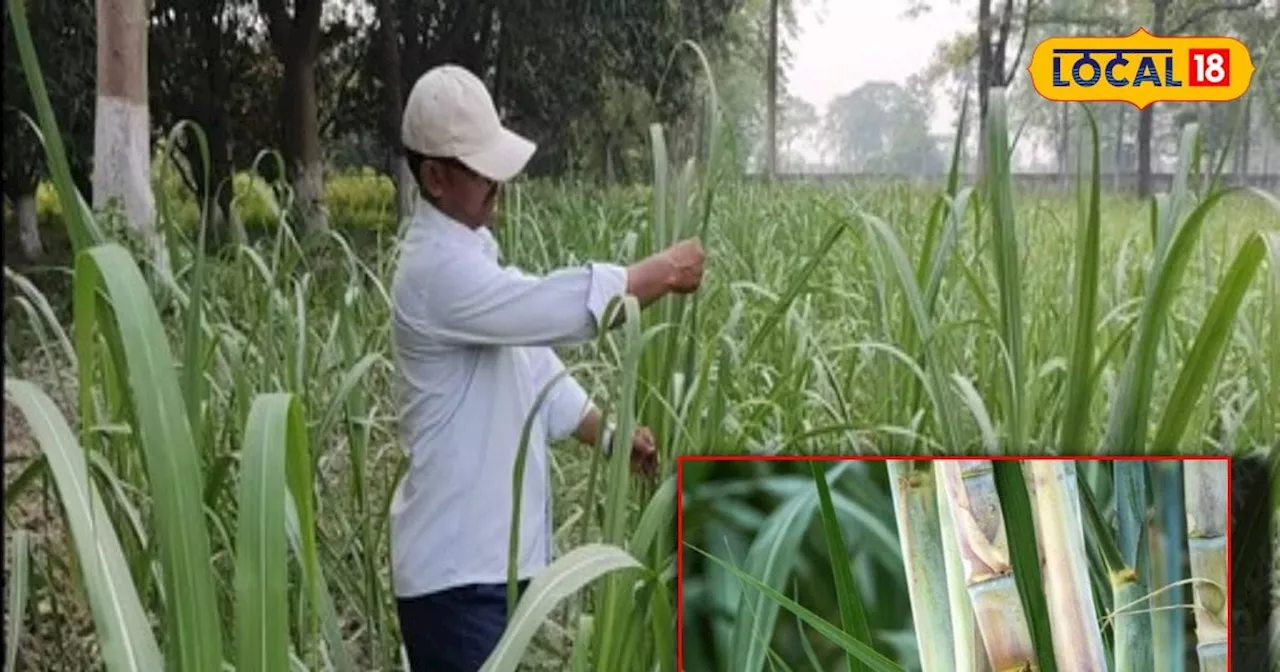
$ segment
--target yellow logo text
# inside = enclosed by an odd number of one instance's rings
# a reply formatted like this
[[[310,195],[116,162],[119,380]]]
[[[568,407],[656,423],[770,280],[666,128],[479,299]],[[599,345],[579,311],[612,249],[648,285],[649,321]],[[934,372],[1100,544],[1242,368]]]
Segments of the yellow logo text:
[[[1224,102],[1234,100],[1246,92],[1255,69],[1246,46],[1234,37],[1157,37],[1140,28],[1127,37],[1054,37],[1041,42],[1034,51],[1027,69],[1037,92],[1046,99],[1061,102],[1125,102],[1141,109],[1158,102]]]

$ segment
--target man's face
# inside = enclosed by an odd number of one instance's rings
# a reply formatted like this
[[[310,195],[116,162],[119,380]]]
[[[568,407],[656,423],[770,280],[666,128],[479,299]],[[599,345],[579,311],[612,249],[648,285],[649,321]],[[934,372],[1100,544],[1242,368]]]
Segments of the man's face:
[[[425,185],[443,212],[471,227],[492,226],[499,192],[501,185],[477,173],[458,160],[449,158],[430,158],[424,164],[423,168]]]

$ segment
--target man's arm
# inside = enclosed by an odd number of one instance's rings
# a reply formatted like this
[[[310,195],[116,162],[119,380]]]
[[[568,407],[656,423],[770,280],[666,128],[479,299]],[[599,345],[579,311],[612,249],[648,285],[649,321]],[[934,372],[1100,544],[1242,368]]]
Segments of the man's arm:
[[[430,271],[429,285],[423,287],[420,296],[425,303],[424,330],[440,340],[462,345],[495,346],[534,346],[578,342],[594,337],[610,300],[627,290],[626,268],[609,264],[594,264],[556,270],[544,276],[533,276],[510,267],[504,268],[487,259],[466,256],[450,258]]]
[[[584,444],[592,446],[600,445],[601,433],[602,415],[597,407],[591,405],[572,434],[575,439]],[[611,446],[600,446],[607,451]]]
[[[653,478],[657,472],[657,453],[652,432],[646,427],[637,427],[635,433],[625,445],[634,469],[639,473],[649,478]],[[607,454],[612,453],[613,427],[605,429],[602,436],[601,422],[602,418],[600,412],[593,406],[583,417],[573,435],[582,443],[599,447]]]
[[[552,384],[539,411],[542,415],[549,439],[554,441],[573,436],[582,442],[594,445],[594,438],[599,430],[599,412],[592,404],[587,393],[573,376],[567,372],[564,364],[550,347],[534,347],[523,350],[530,359],[535,393],[540,393],[548,384]],[[583,434],[583,425],[589,425],[593,434]],[[591,426],[591,417],[595,418],[595,424]],[[582,436],[589,436],[592,440],[584,440]]]
[[[566,374],[558,378],[554,388],[549,391],[549,396],[543,409],[549,439],[558,440],[570,435],[585,444],[595,446],[608,454],[612,447],[612,427],[602,428],[602,414],[590,401],[585,391],[571,376]],[[656,448],[652,434],[646,427],[638,427],[635,433],[625,444],[634,468],[642,475],[653,478],[657,468]],[[550,348],[536,348],[529,351],[536,358],[533,364],[536,383],[539,389],[565,370],[563,364]]]
[[[540,277],[471,257],[452,257],[431,272],[431,285],[421,293],[427,304],[429,319],[424,327],[439,338],[461,344],[478,345],[538,346],[577,342],[593,338],[604,319],[610,300],[625,293],[635,295],[642,308],[670,292],[689,292],[697,288],[702,274],[702,252],[696,241],[684,241],[628,267],[600,263],[562,269]],[[610,326],[618,326],[622,316]]]
[[[602,430],[602,414],[591,402],[587,393],[571,374],[565,373],[565,365],[550,347],[538,347],[525,350],[531,359],[535,389],[539,391],[558,376],[553,388],[549,390],[541,410],[550,440],[559,440],[572,436],[584,444],[595,446],[599,444]]]
[[[635,296],[641,310],[667,293],[684,293],[695,291],[700,284],[703,271],[704,253],[697,239],[687,239],[673,245],[662,252],[650,256],[627,267],[627,293]],[[621,312],[610,327],[618,327],[626,318]]]

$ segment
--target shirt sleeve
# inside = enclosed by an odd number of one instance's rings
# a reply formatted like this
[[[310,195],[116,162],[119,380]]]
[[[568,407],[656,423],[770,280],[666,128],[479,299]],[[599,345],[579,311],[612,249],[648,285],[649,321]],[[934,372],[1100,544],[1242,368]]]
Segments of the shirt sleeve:
[[[511,267],[501,267],[492,261],[469,255],[449,259],[431,273],[431,284],[425,291],[429,328],[438,339],[458,344],[488,346],[538,346],[573,343],[590,339],[596,334],[611,300],[626,292],[626,270],[618,265],[598,263],[556,270],[544,276],[530,275]]]
[[[546,427],[549,441],[557,441],[570,437],[592,406],[588,395],[581,385],[570,375],[564,375],[558,379],[553,387],[549,390],[540,410]],[[528,349],[534,375],[534,388],[537,394],[554,378],[566,369],[564,364],[550,347],[536,347]]]

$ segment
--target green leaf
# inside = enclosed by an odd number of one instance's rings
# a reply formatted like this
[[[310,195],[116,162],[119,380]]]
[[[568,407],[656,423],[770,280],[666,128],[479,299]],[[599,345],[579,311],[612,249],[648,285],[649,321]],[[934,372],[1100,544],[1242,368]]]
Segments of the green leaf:
[[[1272,268],[1280,269],[1280,232],[1255,232],[1249,236],[1237,253],[1201,323],[1192,346],[1183,359],[1183,364],[1158,426],[1152,446],[1155,451],[1176,452],[1182,442],[1182,437],[1214,368],[1217,364],[1234,329],[1236,317],[1244,297],[1263,259],[1269,255]]]
[[[1160,338],[1174,301],[1177,288],[1208,215],[1223,197],[1238,190],[1233,188],[1211,194],[1194,209],[1183,224],[1176,229],[1164,257],[1158,257],[1154,276],[1148,284],[1137,329],[1137,337],[1133,340],[1116,393],[1111,402],[1106,431],[1100,453],[1106,455],[1131,455],[1144,453],[1148,418]]]
[[[754,588],[778,606],[787,609],[836,645],[855,656],[873,672],[901,672],[903,669],[891,660],[824,619],[805,608],[758,579],[717,557],[690,544],[685,545],[697,552],[731,573],[741,581]]]
[[[5,395],[23,414],[48,462],[63,507],[81,569],[104,661],[110,671],[151,672],[166,668],[131,576],[120,543],[97,488],[89,478],[85,456],[66,420],[48,396],[29,381],[5,378]]]
[[[643,569],[641,563],[623,549],[606,544],[592,543],[574,549],[538,574],[531,582],[496,647],[482,667],[482,672],[514,672],[522,660],[528,644],[558,603],[600,577],[624,570]]]
[[[285,528],[286,508],[286,462],[290,395],[277,393],[257,396],[250,410],[242,458],[236,552],[236,601],[238,644],[238,670],[261,672],[283,669],[287,665],[289,636],[287,553]]]
[[[80,376],[82,413],[90,409],[96,361],[95,336],[101,331],[106,338],[114,359],[122,366],[113,373],[127,377],[127,406],[134,420],[134,431],[146,465],[165,587],[168,639],[179,670],[211,670],[222,665],[220,612],[214,586],[210,546],[201,496],[203,477],[165,329],[138,266],[122,246],[110,242],[81,253],[76,260],[73,308]],[[111,307],[103,311],[99,291]]]
[[[1005,523],[1012,569],[1034,646],[1040,672],[1056,672],[1056,661],[1046,599],[1044,592],[1032,509],[1020,461],[997,460],[992,462],[1001,509]]]
[[[790,308],[816,269],[848,227],[848,223],[843,218],[830,226],[817,248],[802,267],[792,275],[791,283],[773,306],[749,340],[742,358],[745,361],[751,361],[755,352],[764,342],[765,337],[769,334]]]
[[[1024,389],[1023,337],[1021,303],[1021,274],[1011,186],[1005,90],[995,87],[990,93],[987,126],[987,165],[986,185],[993,210],[994,229],[991,243],[1000,298],[1001,339],[1009,360],[1009,376],[1006,380],[1006,430],[1007,451],[1025,450],[1026,427]]]
[[[17,656],[25,629],[29,594],[30,566],[30,533],[25,529],[16,529],[11,537],[12,545],[10,569],[7,581],[8,589],[7,616],[10,622],[5,641],[5,672],[15,672],[17,663]]]
[[[642,557],[649,552],[662,526],[670,525],[674,517],[676,480],[675,476],[669,476],[662,483],[648,502],[632,535],[630,549],[637,557]],[[671,548],[661,549],[665,553],[670,553]]]
[[[1095,347],[1094,339],[1097,329],[1095,321],[1099,267],[1100,231],[1101,227],[1100,200],[1101,181],[1098,128],[1091,110],[1085,106],[1090,129],[1091,143],[1081,143],[1083,149],[1088,147],[1091,167],[1089,175],[1087,205],[1083,185],[1080,198],[1081,206],[1077,222],[1074,297],[1074,322],[1071,340],[1071,358],[1068,367],[1067,389],[1060,429],[1059,446],[1062,455],[1075,455],[1083,451],[1086,433],[1088,429],[1093,388],[1092,370]]]
[[[863,602],[852,577],[852,565],[839,526],[839,522],[833,506],[829,487],[824,476],[824,469],[820,461],[814,460],[810,464],[818,493],[821,517],[829,553],[843,629],[861,642],[874,649],[874,643]],[[850,672],[857,672],[864,669],[850,652],[847,657]]]
[[[817,494],[812,490],[794,496],[771,514],[752,543],[746,559],[747,571],[759,577],[769,586],[784,586],[797,560],[800,544],[813,516]],[[731,669],[747,672],[756,672],[762,668],[776,624],[778,605],[767,600],[764,594],[743,595],[738,606]]]

